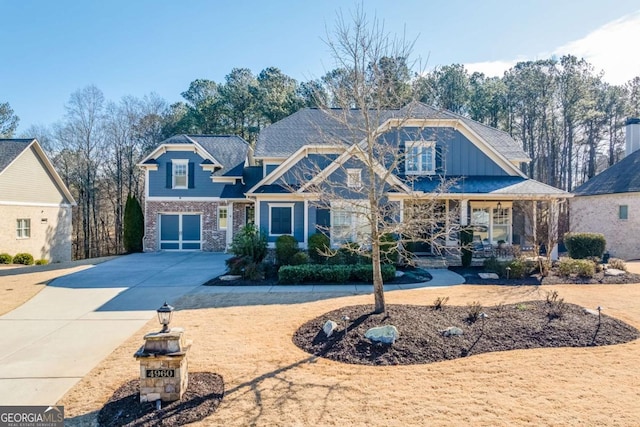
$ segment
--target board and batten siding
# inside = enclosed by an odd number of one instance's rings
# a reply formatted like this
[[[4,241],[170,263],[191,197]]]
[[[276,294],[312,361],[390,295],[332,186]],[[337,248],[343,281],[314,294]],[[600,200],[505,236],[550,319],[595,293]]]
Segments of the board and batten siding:
[[[149,171],[149,196],[154,197],[220,197],[226,184],[224,183],[214,183],[211,179],[211,172],[203,169],[200,165],[204,159],[196,153],[189,151],[169,151],[158,157],[158,169]],[[193,167],[193,188],[179,189],[167,188],[167,164],[176,159],[183,159],[188,160],[190,167]]]
[[[57,185],[54,179],[49,172],[32,147],[26,150],[10,165],[0,174],[0,202],[39,204],[54,204],[58,205],[71,203],[65,197],[63,192]]]
[[[264,231],[267,236],[268,242],[275,242],[279,236],[269,236],[269,204],[277,205],[278,204],[289,204],[293,203],[294,207],[293,212],[293,237],[301,244],[304,240],[305,235],[304,222],[304,202],[273,201],[260,201],[260,219],[259,217],[261,231]]]

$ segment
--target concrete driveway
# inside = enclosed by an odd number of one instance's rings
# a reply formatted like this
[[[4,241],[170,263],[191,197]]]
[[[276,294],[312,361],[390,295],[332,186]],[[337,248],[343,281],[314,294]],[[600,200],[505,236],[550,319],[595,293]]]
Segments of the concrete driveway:
[[[123,256],[82,271],[58,278],[25,304],[0,318],[2,341],[0,348],[0,405],[52,405],[99,362],[156,315],[155,310],[166,301],[170,303],[210,279],[224,273],[227,254],[197,252],[175,253],[163,252]]]

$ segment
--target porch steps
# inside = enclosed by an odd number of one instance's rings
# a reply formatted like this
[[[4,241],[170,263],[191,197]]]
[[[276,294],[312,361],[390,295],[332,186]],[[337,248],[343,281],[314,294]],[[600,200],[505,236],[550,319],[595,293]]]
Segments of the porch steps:
[[[444,268],[445,270],[448,266],[447,259],[443,257],[415,257],[415,263],[416,267],[428,269],[439,269]]]

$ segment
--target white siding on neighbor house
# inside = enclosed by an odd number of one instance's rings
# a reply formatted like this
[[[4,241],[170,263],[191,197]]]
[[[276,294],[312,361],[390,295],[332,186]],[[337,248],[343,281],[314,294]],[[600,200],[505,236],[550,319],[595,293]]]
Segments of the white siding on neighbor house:
[[[50,262],[63,262],[71,260],[71,207],[16,206],[0,205],[0,253],[8,253],[13,256],[18,253],[29,253],[36,259],[46,259]],[[30,238],[17,238],[17,219],[30,219]]]
[[[0,202],[11,202],[18,203],[22,202],[32,204],[40,203],[43,204],[65,204],[69,203],[61,190],[56,184],[54,180],[32,147],[26,150],[11,164],[0,174]]]
[[[628,260],[635,259],[640,259],[640,193],[619,193],[613,194],[590,196],[577,196],[570,200],[570,229],[574,232],[593,232],[603,234],[606,240],[606,249],[612,257]],[[622,204],[628,206],[628,219],[619,219],[619,208]]]

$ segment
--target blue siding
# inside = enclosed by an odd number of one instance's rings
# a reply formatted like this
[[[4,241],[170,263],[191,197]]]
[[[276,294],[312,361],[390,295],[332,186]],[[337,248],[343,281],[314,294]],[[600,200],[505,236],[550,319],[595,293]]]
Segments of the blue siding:
[[[294,222],[293,237],[299,242],[303,242],[305,237],[304,222],[304,202],[293,202],[294,208],[293,216]],[[260,201],[260,216],[259,220],[260,228],[267,236],[269,242],[275,242],[278,236],[269,236],[269,203],[277,204],[282,203],[284,204],[293,203],[280,200],[278,201]]]
[[[383,136],[384,140],[396,146],[400,141],[400,150],[404,150],[404,142],[417,140],[436,141],[436,173],[448,176],[505,176],[510,175],[492,160],[461,133],[453,128],[439,128],[430,127],[426,128],[404,128],[392,131]],[[404,165],[401,165],[400,175],[404,174]]]
[[[153,197],[220,197],[224,188],[228,184],[222,183],[213,183],[211,180],[211,172],[203,170],[200,164],[204,159],[195,153],[191,152],[170,151],[163,154],[157,159],[159,165],[157,171],[149,171],[149,195]],[[184,189],[178,189],[166,188],[167,180],[167,163],[175,159],[185,159],[193,163],[194,175],[194,188]]]
[[[272,164],[267,164],[266,166],[265,164],[266,175],[268,175],[280,165]]]

